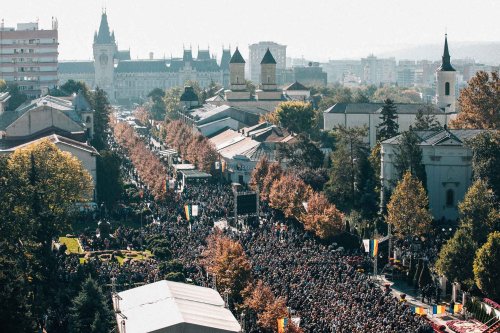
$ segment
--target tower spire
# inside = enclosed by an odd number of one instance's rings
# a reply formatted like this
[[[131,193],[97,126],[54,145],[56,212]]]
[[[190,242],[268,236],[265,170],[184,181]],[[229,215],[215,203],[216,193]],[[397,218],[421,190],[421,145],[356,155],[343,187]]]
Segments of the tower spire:
[[[447,32],[445,35],[445,39],[444,50],[442,58],[442,63],[439,69],[441,71],[455,71],[451,64],[451,58],[449,52],[448,44],[447,39]]]

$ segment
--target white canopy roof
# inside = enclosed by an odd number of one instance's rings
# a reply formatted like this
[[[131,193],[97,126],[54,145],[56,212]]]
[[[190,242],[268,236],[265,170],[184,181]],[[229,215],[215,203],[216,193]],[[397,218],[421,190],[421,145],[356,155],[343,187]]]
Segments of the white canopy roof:
[[[164,280],[118,293],[120,314],[116,314],[118,325],[121,333],[147,333],[151,332],[160,333],[218,333],[241,332],[240,325],[230,311],[224,307],[224,302],[218,292],[212,289],[176,282]],[[118,303],[114,301],[115,311]]]

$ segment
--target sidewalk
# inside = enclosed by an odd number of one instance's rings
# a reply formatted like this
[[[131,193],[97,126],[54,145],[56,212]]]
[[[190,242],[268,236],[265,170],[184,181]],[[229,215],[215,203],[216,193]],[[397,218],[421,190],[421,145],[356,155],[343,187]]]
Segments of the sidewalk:
[[[455,316],[447,313],[436,315],[432,314],[432,305],[427,304],[420,301],[414,294],[414,290],[411,287],[405,288],[402,286],[396,286],[394,282],[386,279],[384,275],[379,276],[378,283],[380,284],[381,288],[385,288],[385,284],[389,284],[391,289],[392,294],[399,299],[401,294],[405,294],[406,295],[405,299],[409,305],[417,307],[422,307],[428,309],[431,313],[428,313],[426,317],[428,319],[434,324],[439,326],[444,325],[446,328],[445,332],[455,333],[447,327],[446,323],[451,320],[460,320]]]

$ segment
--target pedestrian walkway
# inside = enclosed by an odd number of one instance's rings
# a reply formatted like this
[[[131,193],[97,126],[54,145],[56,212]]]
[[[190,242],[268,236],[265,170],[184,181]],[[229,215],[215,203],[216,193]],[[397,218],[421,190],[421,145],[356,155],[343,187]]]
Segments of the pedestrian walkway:
[[[414,290],[409,288],[404,288],[400,286],[395,285],[394,282],[386,279],[385,276],[380,276],[377,280],[381,287],[385,288],[386,284],[390,286],[392,294],[400,300],[402,294],[406,295],[405,298],[406,302],[411,306],[417,307],[421,307],[427,309],[427,313],[426,318],[430,320],[432,323],[438,327],[442,326],[446,327],[444,332],[454,333],[451,329],[449,329],[446,323],[452,320],[459,320],[459,318],[454,315],[451,315],[447,313],[443,314],[435,315],[432,314],[432,305],[424,303],[412,294],[414,294]]]

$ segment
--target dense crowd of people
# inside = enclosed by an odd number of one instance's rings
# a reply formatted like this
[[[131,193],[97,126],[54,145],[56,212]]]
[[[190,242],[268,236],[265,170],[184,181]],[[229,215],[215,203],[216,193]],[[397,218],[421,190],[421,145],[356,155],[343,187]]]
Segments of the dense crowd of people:
[[[324,245],[298,226],[282,219],[269,208],[262,207],[261,225],[251,228],[225,230],[227,235],[241,242],[252,265],[254,279],[261,279],[270,286],[276,296],[283,296],[296,316],[300,316],[300,326],[306,332],[378,332],[426,332],[430,329],[424,319],[413,314],[410,307],[401,303],[388,292],[383,290],[357,267],[365,260],[362,253],[342,250],[330,245]],[[205,240],[212,231],[214,222],[221,219],[230,220],[233,213],[233,195],[231,186],[217,183],[204,182],[191,185],[165,202],[155,207],[155,223],[146,224],[142,229],[122,227],[115,231],[113,239],[106,243],[102,238],[87,234],[80,237],[82,244],[90,250],[135,248],[144,250],[144,240],[152,236],[159,236],[168,242],[173,258],[183,263],[186,280],[205,286],[212,286],[213,282],[200,264],[200,256],[206,245]],[[129,261],[120,265],[117,260],[101,260],[95,256],[82,265],[77,257],[67,256],[64,260],[60,274],[67,282],[90,269],[98,274],[98,281],[103,285],[114,285],[127,288],[139,283],[150,283],[163,278],[159,261],[153,258]],[[110,145],[123,156],[123,174],[131,176],[134,183],[147,193],[147,187],[141,183],[124,151],[114,143]],[[184,205],[199,205],[199,216],[187,220],[184,211]],[[255,322],[249,321],[243,323],[246,332],[259,332]]]

